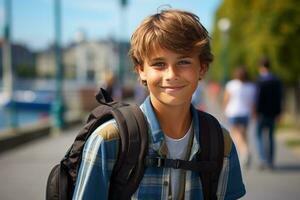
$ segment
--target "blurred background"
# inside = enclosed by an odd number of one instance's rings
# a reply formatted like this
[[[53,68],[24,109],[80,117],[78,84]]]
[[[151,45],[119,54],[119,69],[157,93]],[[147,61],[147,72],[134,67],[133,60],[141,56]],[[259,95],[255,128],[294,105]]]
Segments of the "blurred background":
[[[130,47],[129,41],[131,35],[143,18],[166,8],[176,8],[190,11],[199,16],[201,22],[211,34],[214,60],[200,89],[202,92],[198,94],[199,108],[216,114],[222,120],[221,104],[224,86],[231,77],[233,70],[240,65],[245,66],[253,82],[258,78],[258,62],[264,55],[271,59],[273,73],[282,80],[284,87],[283,113],[280,119],[279,132],[290,133],[284,140],[284,144],[293,149],[298,149],[294,160],[299,160],[300,134],[300,64],[299,60],[300,38],[300,6],[297,0],[192,0],[113,0],[109,1],[99,0],[0,0],[0,144],[1,154],[0,161],[5,162],[6,156],[18,156],[17,152],[21,144],[43,136],[58,135],[72,130],[73,134],[61,148],[44,167],[43,176],[47,175],[51,165],[61,158],[68,145],[73,140],[88,112],[97,105],[94,96],[100,87],[106,88],[116,100],[124,100],[140,104],[148,93],[139,83],[127,54]],[[300,163],[295,168],[299,177]],[[58,142],[58,138],[46,137],[50,140]],[[4,199],[16,199],[7,194]],[[217,106],[209,105],[214,101]],[[17,154],[6,154],[11,151]],[[29,145],[28,148],[38,148]],[[46,188],[43,182],[41,188]],[[6,171],[0,174],[7,175]],[[4,181],[0,186],[5,186]]]
[[[201,7],[197,1],[184,2],[180,1],[136,1],[118,0],[107,2],[100,0],[75,1],[71,0],[31,0],[27,1],[9,0],[0,0],[1,41],[0,84],[1,89],[0,114],[1,118],[0,129],[15,128],[40,119],[45,120],[51,116],[53,116],[55,126],[60,127],[64,124],[65,117],[81,115],[83,111],[88,111],[96,105],[93,94],[101,87],[111,88],[113,97],[117,99],[131,98],[139,103],[143,100],[144,91],[137,83],[137,78],[133,71],[132,65],[127,55],[129,47],[129,40],[132,33],[143,18],[161,9],[173,7],[189,10],[198,14],[202,22],[208,29],[212,30],[215,11],[221,2],[217,0],[212,1],[208,4],[203,2]]]

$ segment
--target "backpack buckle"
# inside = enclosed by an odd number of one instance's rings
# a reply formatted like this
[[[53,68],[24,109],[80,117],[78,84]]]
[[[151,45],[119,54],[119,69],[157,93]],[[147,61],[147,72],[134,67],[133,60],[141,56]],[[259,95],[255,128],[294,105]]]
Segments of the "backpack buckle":
[[[148,158],[150,157],[146,158],[146,164],[147,166],[156,167],[164,167],[165,165],[165,159],[160,157]]]
[[[156,162],[157,167],[163,167],[165,162],[164,163],[165,160],[159,157],[155,159],[158,161],[157,162],[157,164]]]
[[[180,160],[179,159],[175,159],[174,162],[173,168],[175,169],[179,169],[180,167]]]

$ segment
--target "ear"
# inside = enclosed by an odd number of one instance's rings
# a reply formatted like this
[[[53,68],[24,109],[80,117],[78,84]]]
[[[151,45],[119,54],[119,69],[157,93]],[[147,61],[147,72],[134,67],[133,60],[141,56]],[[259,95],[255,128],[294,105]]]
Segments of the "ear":
[[[146,72],[145,74],[144,67],[141,65],[137,65],[136,68],[140,78],[142,81],[147,79],[146,76]]]
[[[208,69],[208,64],[203,64],[205,63],[201,64],[203,63],[200,64],[199,75],[200,77],[198,78],[202,79],[203,79],[203,78],[205,75]]]

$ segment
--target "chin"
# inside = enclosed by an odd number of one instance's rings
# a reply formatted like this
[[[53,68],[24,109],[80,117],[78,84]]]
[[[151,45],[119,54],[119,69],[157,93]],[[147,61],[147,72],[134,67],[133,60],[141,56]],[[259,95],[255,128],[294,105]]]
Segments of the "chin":
[[[171,106],[178,106],[186,104],[190,104],[192,102],[185,98],[180,98],[173,96],[166,95],[168,96],[164,96],[160,98],[158,98],[159,101],[166,105]]]

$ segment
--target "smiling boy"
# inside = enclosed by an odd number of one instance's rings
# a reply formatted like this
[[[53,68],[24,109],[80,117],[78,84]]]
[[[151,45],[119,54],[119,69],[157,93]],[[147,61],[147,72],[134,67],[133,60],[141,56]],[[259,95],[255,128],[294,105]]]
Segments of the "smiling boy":
[[[198,112],[191,104],[191,98],[199,82],[204,76],[212,59],[210,48],[208,32],[201,24],[197,16],[189,12],[169,9],[147,17],[132,35],[130,55],[140,79],[149,91],[149,96],[141,106],[143,112],[149,124],[149,147],[148,156],[158,156],[172,159],[195,160],[197,152],[201,149],[199,140],[200,128]],[[119,140],[117,124],[113,119],[97,128],[86,143],[77,180],[73,199],[108,199],[110,174],[117,157]],[[132,199],[195,199],[199,200],[204,199],[201,180],[198,172],[187,170],[168,168],[154,168],[148,167],[145,171],[143,178]],[[223,167],[218,182],[218,189],[213,199],[238,199],[245,194],[238,158],[234,144],[224,154]],[[228,135],[225,129],[223,134]]]

